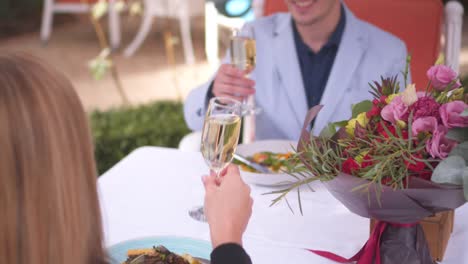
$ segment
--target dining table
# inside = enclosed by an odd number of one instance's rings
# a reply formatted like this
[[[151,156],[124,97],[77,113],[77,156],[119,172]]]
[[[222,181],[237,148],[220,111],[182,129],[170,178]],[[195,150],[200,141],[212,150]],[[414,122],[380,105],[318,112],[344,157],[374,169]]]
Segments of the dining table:
[[[174,236],[194,238],[209,241],[210,236],[208,224],[194,220],[189,215],[190,210],[203,204],[204,192],[201,176],[210,172],[200,152],[185,152],[177,149],[158,147],[140,147],[132,152],[109,170],[98,178],[98,188],[106,246],[111,246],[122,241],[153,236]],[[369,219],[353,214],[329,193],[320,182],[313,182],[310,188],[301,188],[300,197],[302,212],[299,208],[299,192],[292,191],[279,203],[272,205],[272,201],[277,195],[267,194],[280,188],[251,185],[251,195],[254,201],[252,215],[243,239],[243,246],[250,256],[254,264],[289,263],[293,264],[336,263],[309,252],[307,249],[326,250],[348,258],[354,255],[365,243],[369,237]],[[442,263],[447,264],[457,264],[468,263],[468,204],[455,210],[455,224]]]

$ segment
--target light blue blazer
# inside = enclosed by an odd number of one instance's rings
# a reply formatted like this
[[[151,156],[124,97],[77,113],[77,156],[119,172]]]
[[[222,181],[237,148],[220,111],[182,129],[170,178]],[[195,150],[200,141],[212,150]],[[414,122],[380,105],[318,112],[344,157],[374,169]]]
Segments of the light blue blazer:
[[[251,76],[256,82],[256,92],[255,96],[256,104],[264,110],[256,118],[256,139],[283,139],[298,140],[303,123],[308,109],[303,81],[294,41],[291,15],[287,13],[282,13],[259,19],[251,23],[255,31],[257,50],[257,66]],[[351,117],[351,105],[366,99],[373,99],[368,92],[369,87],[368,83],[381,77],[391,77],[401,72],[405,66],[407,53],[405,44],[398,38],[374,26],[355,17],[351,11],[345,7],[346,17],[346,25],[321,102],[324,106],[315,121],[313,133],[318,134],[328,123],[347,119]],[[185,119],[189,127],[193,130],[201,130],[203,125],[208,87],[213,80],[192,90],[185,101],[184,110]]]

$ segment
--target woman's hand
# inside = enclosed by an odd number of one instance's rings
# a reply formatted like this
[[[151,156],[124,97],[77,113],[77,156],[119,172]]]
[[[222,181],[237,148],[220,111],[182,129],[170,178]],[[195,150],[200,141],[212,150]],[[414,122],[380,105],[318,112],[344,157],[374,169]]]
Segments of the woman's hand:
[[[242,244],[242,236],[246,228],[252,212],[253,199],[250,196],[250,187],[244,183],[240,176],[239,169],[234,165],[230,165],[227,170],[221,181],[217,181],[213,173],[209,176],[204,176],[203,180],[206,192],[205,195],[205,215],[209,224],[213,248],[226,243],[233,243]]]

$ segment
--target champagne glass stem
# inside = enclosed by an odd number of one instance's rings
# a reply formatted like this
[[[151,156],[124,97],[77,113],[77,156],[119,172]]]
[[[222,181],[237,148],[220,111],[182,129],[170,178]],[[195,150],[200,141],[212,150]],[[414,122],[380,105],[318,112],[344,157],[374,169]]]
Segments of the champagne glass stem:
[[[194,219],[201,222],[207,222],[207,220],[204,211],[204,206],[197,206],[189,211],[189,215]],[[222,169],[213,169],[213,171],[217,180],[218,178],[219,180]]]

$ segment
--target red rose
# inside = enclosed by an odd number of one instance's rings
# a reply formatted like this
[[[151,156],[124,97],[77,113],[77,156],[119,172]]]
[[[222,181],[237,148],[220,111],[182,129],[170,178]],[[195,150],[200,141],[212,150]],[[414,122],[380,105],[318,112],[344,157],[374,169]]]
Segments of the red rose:
[[[396,130],[394,126],[390,124],[391,125],[382,125],[382,123],[378,123],[377,128],[377,132],[383,136],[383,137],[388,138],[391,136],[387,133],[387,130],[393,135],[397,134],[396,133]],[[384,126],[388,129],[386,130],[384,127]]]
[[[371,156],[367,154],[363,157],[363,161],[361,163],[361,168],[365,168],[373,165],[373,161]]]
[[[412,163],[406,160],[404,162],[406,166],[408,169],[409,170],[413,172],[421,172],[425,167],[426,166],[424,162],[415,160],[418,159],[422,159],[422,155],[420,154],[416,154],[410,159],[415,163]]]
[[[349,158],[344,162],[343,162],[342,166],[342,170],[344,173],[351,174],[355,171],[359,169],[360,167],[360,166],[353,158]]]
[[[381,108],[374,104],[371,109],[370,111],[366,112],[367,119],[368,118],[370,119],[375,116],[379,116],[381,111]]]
[[[385,185],[390,185],[392,182],[393,181],[391,177],[385,176],[387,177],[383,177],[381,181],[382,184]]]
[[[378,123],[377,126],[377,132],[385,138],[389,138],[390,136],[384,128],[384,126],[385,126],[390,133],[395,137],[399,137],[395,127],[391,124],[385,125],[383,126],[381,123]],[[402,139],[408,139],[408,131],[405,129],[401,130]]]
[[[384,95],[380,97],[380,103],[385,104],[386,106],[387,102],[386,103],[387,98],[389,97]]]
[[[407,140],[409,136],[409,134],[407,130],[405,129],[401,131],[402,137],[403,139]]]
[[[419,178],[421,178],[425,180],[430,181],[432,176],[432,171],[425,171],[419,174]]]

